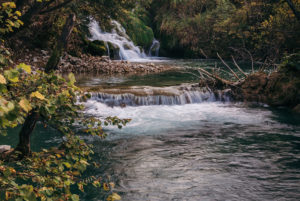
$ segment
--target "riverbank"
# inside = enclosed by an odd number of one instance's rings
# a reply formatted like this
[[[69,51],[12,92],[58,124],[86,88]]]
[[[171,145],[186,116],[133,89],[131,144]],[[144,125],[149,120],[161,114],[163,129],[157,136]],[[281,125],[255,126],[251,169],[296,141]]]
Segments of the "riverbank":
[[[281,66],[275,71],[269,74],[265,72],[257,72],[247,75],[244,79],[237,82],[232,82],[211,74],[211,78],[216,79],[213,81],[209,79],[200,81],[199,86],[211,88],[214,91],[222,89],[229,89],[233,100],[238,101],[264,103],[274,107],[285,107],[289,108],[298,113],[300,113],[300,72],[297,68],[290,66]]]
[[[84,73],[111,74],[133,74],[138,73],[136,74],[158,73],[171,70],[179,68],[168,64],[155,64],[151,62],[138,63],[134,62],[127,61],[113,60],[106,56],[93,56],[84,54],[79,57],[75,57],[68,54],[64,54],[59,63],[57,72],[62,73]],[[24,57],[21,56],[16,58],[14,62],[16,64],[23,63],[30,64],[33,69],[40,69],[46,65],[49,59],[50,55],[48,51],[36,49],[32,50],[25,49]]]

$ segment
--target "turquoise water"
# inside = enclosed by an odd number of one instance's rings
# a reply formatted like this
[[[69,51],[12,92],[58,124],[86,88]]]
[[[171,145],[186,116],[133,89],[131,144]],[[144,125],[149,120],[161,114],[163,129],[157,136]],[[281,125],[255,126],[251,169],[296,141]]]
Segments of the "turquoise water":
[[[85,179],[91,176],[99,177],[116,183],[116,192],[122,196],[122,200],[130,201],[137,200],[161,201],[170,200],[186,200],[190,201],[207,200],[234,200],[238,201],[249,200],[299,200],[300,194],[300,116],[287,109],[276,109],[263,105],[225,102],[219,101],[205,101],[194,104],[180,104],[140,105],[121,107],[116,106],[112,107],[107,105],[98,99],[91,99],[86,104],[86,114],[94,116],[101,119],[105,116],[117,116],[121,118],[131,118],[132,122],[122,130],[110,126],[105,129],[109,136],[104,140],[94,137],[82,137],[95,146],[95,154],[92,160],[101,164],[100,168],[91,168],[84,174]],[[198,81],[192,75],[179,72],[170,72],[157,75],[104,77],[100,76],[82,76],[78,84],[85,86],[103,86],[113,88],[118,88],[134,86],[153,86],[158,87],[178,85],[184,83],[192,83]],[[34,134],[32,140],[33,150],[38,150],[42,147],[48,147],[58,145],[62,137],[54,130],[49,128],[45,130],[40,124]],[[88,186],[85,194],[81,194],[84,200],[105,200],[107,195],[101,191]],[[1,137],[0,141],[9,144],[16,144],[17,130],[11,131],[9,137]]]

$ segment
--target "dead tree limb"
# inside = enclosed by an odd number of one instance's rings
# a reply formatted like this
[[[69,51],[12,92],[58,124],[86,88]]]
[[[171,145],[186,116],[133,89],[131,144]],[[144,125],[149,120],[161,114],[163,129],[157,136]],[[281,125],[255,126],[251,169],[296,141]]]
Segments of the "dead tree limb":
[[[222,62],[231,72],[239,81],[240,79],[237,75],[230,67],[222,58],[217,52],[217,55]]]
[[[207,59],[208,59],[208,57],[202,48],[201,47],[200,51],[203,56]]]
[[[233,56],[231,56],[234,63],[234,64],[241,73],[246,77],[248,77],[248,76],[240,67],[237,63]]]
[[[220,77],[216,75],[214,75],[205,70],[201,68],[197,69],[202,72],[202,73],[207,75],[208,76],[221,82],[227,85],[233,85],[233,83]]]

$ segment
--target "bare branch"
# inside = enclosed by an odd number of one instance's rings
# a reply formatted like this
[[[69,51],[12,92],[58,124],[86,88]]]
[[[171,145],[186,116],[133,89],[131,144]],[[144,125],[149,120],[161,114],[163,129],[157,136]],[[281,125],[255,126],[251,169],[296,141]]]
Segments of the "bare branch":
[[[248,76],[240,67],[237,63],[233,56],[231,56],[234,63],[234,64],[242,74],[246,77],[248,77]]]
[[[230,67],[221,57],[217,52],[217,55],[222,62],[231,72],[239,81],[240,79],[237,75]]]

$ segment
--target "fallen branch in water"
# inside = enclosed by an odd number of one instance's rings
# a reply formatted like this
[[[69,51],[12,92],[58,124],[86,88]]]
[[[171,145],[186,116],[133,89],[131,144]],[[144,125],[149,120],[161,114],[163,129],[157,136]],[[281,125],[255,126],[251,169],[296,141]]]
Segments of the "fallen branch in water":
[[[239,81],[240,79],[237,74],[233,71],[227,63],[223,60],[221,56],[217,53],[217,55],[221,61],[231,72]]]
[[[235,65],[242,74],[247,78],[248,76],[239,66],[233,56],[231,56],[233,61]]]

